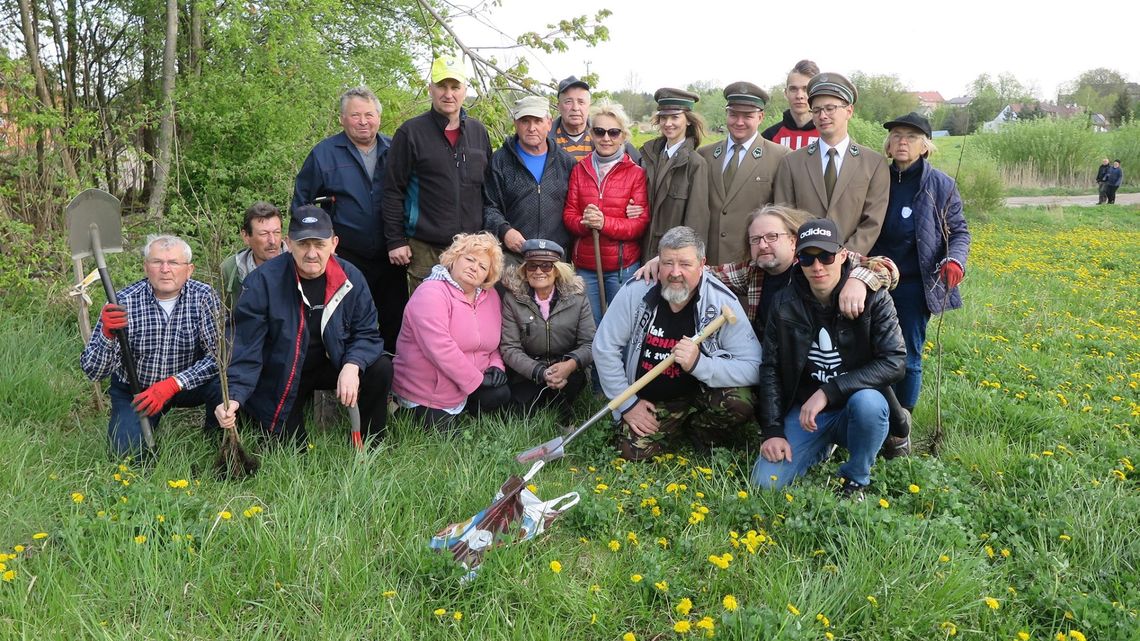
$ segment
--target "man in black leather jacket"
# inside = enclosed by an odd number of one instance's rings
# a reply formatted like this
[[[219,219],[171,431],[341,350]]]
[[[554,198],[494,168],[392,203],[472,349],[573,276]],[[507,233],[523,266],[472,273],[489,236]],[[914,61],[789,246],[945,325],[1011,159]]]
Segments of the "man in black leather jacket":
[[[831,220],[817,219],[800,226],[797,235],[798,268],[794,272],[791,286],[780,293],[769,316],[764,338],[758,390],[758,417],[764,441],[750,479],[755,486],[781,488],[825,458],[832,443],[846,447],[851,456],[839,467],[842,494],[861,497],[863,488],[870,484],[870,470],[888,432],[890,385],[904,376],[906,350],[890,295],[884,290],[869,293],[865,312],[853,321],[840,314],[836,300],[849,271],[846,265],[847,251],[839,244],[839,231]]]

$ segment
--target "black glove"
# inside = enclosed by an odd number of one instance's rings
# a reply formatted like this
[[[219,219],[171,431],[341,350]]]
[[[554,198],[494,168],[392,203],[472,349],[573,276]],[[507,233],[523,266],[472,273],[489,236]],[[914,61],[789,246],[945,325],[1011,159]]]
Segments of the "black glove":
[[[482,387],[497,387],[505,385],[507,382],[507,374],[501,369],[493,366],[486,369],[484,373]]]

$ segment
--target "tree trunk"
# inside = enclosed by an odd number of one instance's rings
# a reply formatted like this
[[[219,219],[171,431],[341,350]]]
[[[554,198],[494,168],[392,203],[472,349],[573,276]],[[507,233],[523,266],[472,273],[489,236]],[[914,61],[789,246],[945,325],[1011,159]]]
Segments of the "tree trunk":
[[[203,35],[202,12],[201,3],[197,0],[191,0],[190,5],[190,71],[195,76],[200,76],[202,69]]]
[[[175,60],[177,48],[178,20],[178,0],[166,0],[166,38],[163,58],[162,109],[161,123],[157,147],[158,156],[155,165],[155,181],[148,205],[148,215],[154,219],[161,219],[163,213],[168,185],[172,154],[174,127],[174,112],[173,97],[175,86]]]
[[[33,75],[36,86],[37,95],[41,104],[37,106],[37,111],[52,110],[54,105],[49,92],[44,71],[40,62],[38,40],[30,0],[18,0],[18,4],[29,65]],[[48,129],[52,141],[59,151],[63,167],[68,177],[74,181],[78,180],[77,172],[63,137],[59,129],[53,126]]]

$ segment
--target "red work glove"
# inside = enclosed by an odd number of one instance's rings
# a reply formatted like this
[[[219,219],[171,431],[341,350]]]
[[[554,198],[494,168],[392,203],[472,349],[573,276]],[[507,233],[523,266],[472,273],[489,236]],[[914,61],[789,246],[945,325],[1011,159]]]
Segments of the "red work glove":
[[[962,280],[964,275],[962,267],[957,262],[949,261],[942,266],[940,273],[940,277],[946,284],[948,290],[953,289],[959,285]]]
[[[102,334],[109,339],[113,338],[112,331],[127,328],[127,312],[121,305],[105,304],[100,314],[100,319],[102,323]]]
[[[137,411],[144,412],[149,416],[154,416],[182,389],[174,377],[169,377],[154,384],[134,397],[132,405]]]

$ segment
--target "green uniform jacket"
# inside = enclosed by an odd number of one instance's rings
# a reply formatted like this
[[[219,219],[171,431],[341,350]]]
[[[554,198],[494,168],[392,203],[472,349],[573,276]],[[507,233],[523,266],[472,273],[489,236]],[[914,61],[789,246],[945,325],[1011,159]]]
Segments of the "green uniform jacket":
[[[692,139],[687,139],[672,157],[666,160],[662,154],[667,142],[663,136],[647,142],[641,149],[641,163],[647,177],[650,211],[650,228],[644,238],[642,257],[651,257],[657,255],[659,241],[667,230],[680,225],[689,226],[702,235],[707,233],[709,222],[708,187],[708,167],[706,161],[697,153]]]
[[[748,257],[745,222],[749,213],[773,201],[773,185],[780,162],[789,152],[788,148],[757,136],[751,147],[743,151],[744,156],[738,167],[731,186],[723,183],[723,169],[726,154],[731,150],[731,141],[726,139],[700,148],[699,153],[708,163],[710,224],[707,233],[708,264],[721,264],[739,261]]]

